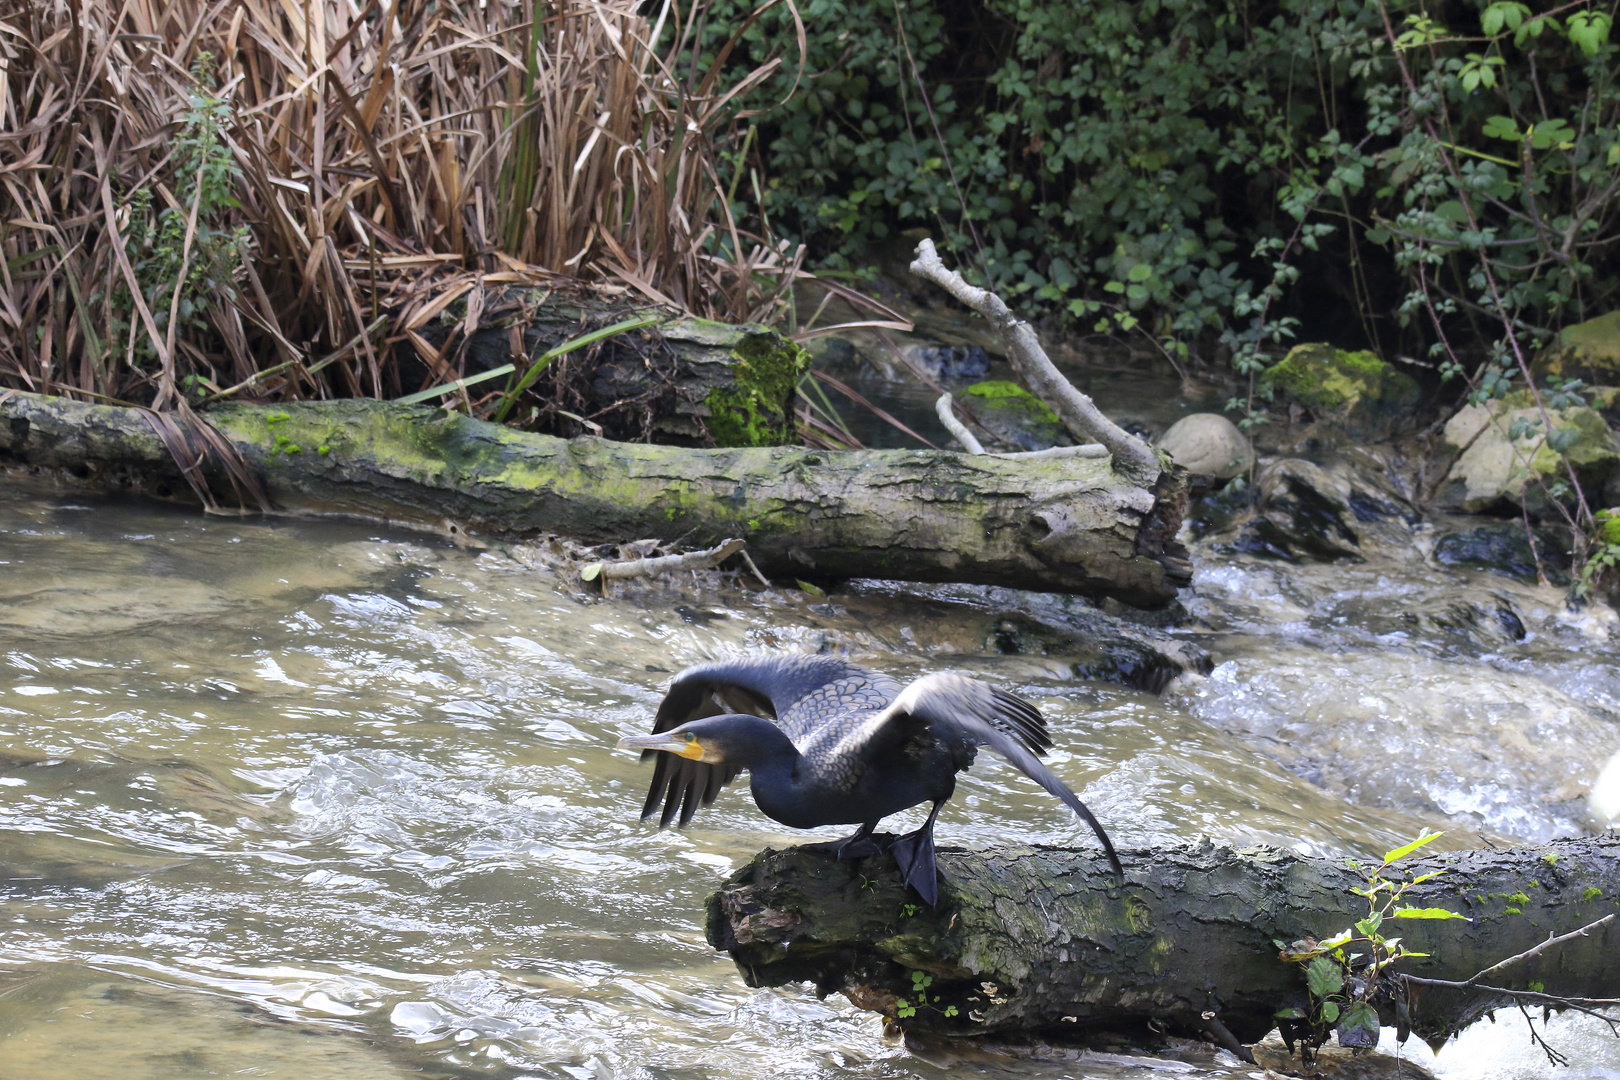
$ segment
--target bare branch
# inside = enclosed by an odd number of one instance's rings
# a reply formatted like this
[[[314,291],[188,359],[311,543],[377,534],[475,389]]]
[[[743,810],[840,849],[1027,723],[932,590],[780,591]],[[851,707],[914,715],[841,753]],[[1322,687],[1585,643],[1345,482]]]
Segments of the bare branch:
[[[581,578],[587,582],[599,576],[605,581],[657,575],[675,571],[711,568],[745,547],[745,540],[733,537],[708,550],[680,554],[613,562],[597,562],[586,565],[581,571]]]
[[[1586,926],[1566,934],[1554,937],[1550,933],[1547,940],[1532,948],[1516,955],[1505,959],[1471,977],[1464,985],[1474,984],[1479,980],[1510,965],[1538,954],[1555,945],[1580,937],[1586,936],[1589,932],[1614,920],[1616,916],[1612,913]]]
[[[1133,483],[1149,488],[1163,471],[1159,457],[1146,443],[1118,427],[1099,410],[1088,396],[1079,391],[1054,367],[1029,324],[1016,318],[996,294],[970,285],[956,272],[944,267],[930,239],[924,238],[918,246],[915,260],[909,266],[914,274],[938,285],[959,301],[984,316],[1006,344],[1013,367],[1038,395],[1052,406],[1069,431],[1082,440],[1102,443],[1113,457],[1115,468]]]
[[[965,452],[971,455],[981,455],[985,453],[984,448],[970,431],[956,417],[952,409],[952,395],[946,393],[936,400],[936,412],[940,420],[954,439],[961,445]]]

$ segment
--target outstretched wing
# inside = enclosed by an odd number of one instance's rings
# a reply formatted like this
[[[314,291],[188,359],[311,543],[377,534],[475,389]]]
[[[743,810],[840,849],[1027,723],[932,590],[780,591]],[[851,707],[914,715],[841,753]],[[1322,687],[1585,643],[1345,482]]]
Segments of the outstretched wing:
[[[657,712],[652,730],[656,734],[708,716],[742,713],[779,721],[792,738],[798,734],[791,711],[797,705],[835,683],[855,679],[887,681],[837,657],[789,655],[741,657],[694,666],[677,674]],[[643,819],[651,817],[663,803],[659,824],[663,828],[678,820],[680,828],[688,824],[699,807],[710,805],[723,787],[742,771],[732,765],[712,765],[657,751],[644,751],[641,758],[657,757],[654,775],[642,812]]]
[[[1037,757],[1053,746],[1044,719],[1035,706],[1018,696],[975,679],[953,674],[931,674],[914,681],[885,709],[848,730],[839,741],[836,760],[865,760],[932,730],[936,737],[955,738],[990,748],[1067,805],[1091,827],[1104,848],[1116,876],[1123,878],[1123,871],[1107,833],[1078,796]]]

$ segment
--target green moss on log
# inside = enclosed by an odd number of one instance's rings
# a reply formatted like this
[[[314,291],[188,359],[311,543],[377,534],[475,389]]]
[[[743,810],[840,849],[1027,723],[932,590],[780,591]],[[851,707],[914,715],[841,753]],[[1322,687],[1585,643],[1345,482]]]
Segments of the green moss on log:
[[[712,389],[704,401],[710,413],[706,427],[717,445],[727,447],[787,445],[796,440],[794,405],[798,382],[810,365],[810,355],[802,348],[773,334],[746,334],[734,347],[733,386]]]

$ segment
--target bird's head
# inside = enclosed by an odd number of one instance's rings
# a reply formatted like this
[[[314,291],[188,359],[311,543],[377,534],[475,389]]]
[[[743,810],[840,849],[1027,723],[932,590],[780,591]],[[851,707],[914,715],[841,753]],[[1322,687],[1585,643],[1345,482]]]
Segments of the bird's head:
[[[759,717],[742,714],[726,714],[690,721],[664,732],[623,738],[617,744],[618,748],[668,752],[687,759],[715,765],[726,764],[747,768],[778,752],[794,750],[791,741],[775,724]]]

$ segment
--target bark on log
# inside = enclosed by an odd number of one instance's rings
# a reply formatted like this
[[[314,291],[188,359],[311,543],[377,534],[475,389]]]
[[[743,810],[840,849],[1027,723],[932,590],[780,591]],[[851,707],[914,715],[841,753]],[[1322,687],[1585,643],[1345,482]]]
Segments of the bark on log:
[[[765,326],[727,324],[669,312],[553,298],[549,290],[510,287],[483,290],[476,303],[481,316],[470,334],[465,334],[470,297],[461,298],[418,330],[421,339],[446,357],[465,376],[516,362],[522,370],[548,350],[595,327],[643,314],[661,316],[658,325],[604,341],[590,357],[578,352],[553,363],[538,387],[554,395],[556,378],[564,379],[580,398],[566,405],[598,420],[610,438],[637,439],[650,435],[656,441],[684,445],[761,446],[796,443],[795,407],[797,383],[810,364],[806,350]],[[443,381],[425,356],[406,377],[402,393]],[[479,395],[505,385],[492,382],[478,388]],[[585,430],[565,426],[560,435]]]
[[[1095,852],[1012,846],[987,852],[939,851],[940,902],[934,910],[917,903],[886,856],[841,863],[814,846],[763,852],[708,899],[709,943],[730,952],[750,987],[811,980],[820,994],[842,991],[857,1005],[893,1017],[908,1033],[1059,1038],[1093,1027],[1199,1033],[1212,1011],[1239,1040],[1253,1043],[1273,1027],[1277,1009],[1306,1004],[1301,966],[1280,960],[1274,940],[1324,939],[1367,916],[1366,900],[1349,892],[1363,880],[1341,862],[1269,848],[1235,850],[1208,844],[1120,853],[1129,880],[1121,888]],[[1473,920],[1403,920],[1385,932],[1430,957],[1402,960],[1397,970],[1420,977],[1464,980],[1506,958],[1620,909],[1620,837],[1603,837],[1509,851],[1455,851],[1404,860],[1397,867],[1408,875],[1446,871],[1408,893],[1411,907],[1446,907]],[[1548,995],[1620,998],[1620,933],[1614,920],[1601,929],[1511,966],[1488,981],[1511,990],[1542,982]],[[1487,993],[1426,987],[1411,1000],[1412,1029],[1432,1040],[1445,1037],[1504,1001]],[[927,1004],[908,1017],[896,1017],[898,999],[917,1005],[912,972],[931,974]],[[1395,1025],[1393,1006],[1384,1006],[1380,1019]]]
[[[818,451],[799,447],[696,449],[528,434],[436,408],[359,400],[265,406],[226,405],[206,415],[264,479],[272,499],[287,509],[344,512],[438,527],[446,518],[479,529],[512,533],[551,532],[597,542],[657,536],[701,548],[740,535],[762,570],[785,577],[969,582],[1117,598],[1143,608],[1167,603],[1191,573],[1184,551],[1174,542],[1186,490],[1168,486],[1157,496],[1116,477],[1105,459],[975,457],[943,451]],[[0,463],[66,469],[83,478],[181,495],[184,486],[142,411],[15,393],[0,396]]]

